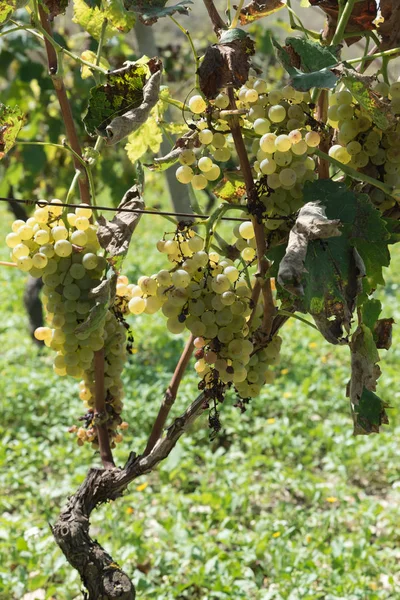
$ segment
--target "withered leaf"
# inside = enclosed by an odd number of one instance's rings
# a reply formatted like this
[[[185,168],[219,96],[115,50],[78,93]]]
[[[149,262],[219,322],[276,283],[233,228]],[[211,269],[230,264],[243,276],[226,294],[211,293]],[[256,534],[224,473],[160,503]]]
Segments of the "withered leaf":
[[[389,350],[392,344],[392,329],[395,322],[393,318],[383,318],[376,321],[374,328],[374,337],[377,349],[384,349]]]
[[[180,155],[184,149],[190,149],[199,145],[198,136],[197,131],[189,131],[180,138],[176,140],[174,146],[168,154],[162,157],[155,158],[152,164],[143,165],[153,171],[163,171],[169,168],[178,161]]]
[[[378,32],[382,39],[382,43],[380,47],[380,50],[392,49],[400,46],[400,2],[397,0],[380,0],[380,9],[384,21],[378,25]]]
[[[351,378],[348,384],[347,394],[353,405],[359,404],[364,388],[372,392],[376,391],[377,381],[381,374],[381,371],[377,363],[380,359],[372,332],[366,325],[360,324],[355,331],[349,344],[351,352]]]
[[[249,4],[242,9],[239,16],[240,22],[243,26],[244,25],[251,23],[258,19],[262,18],[271,14],[283,8],[286,4],[285,0],[252,0]]]
[[[346,27],[346,33],[363,31],[376,29],[373,23],[377,15],[377,7],[376,0],[362,0],[355,4],[350,18]],[[330,40],[333,36],[337,25],[339,12],[338,0],[309,0],[311,5],[321,8],[327,14],[327,23],[323,35],[325,39]],[[360,39],[358,35],[353,37],[346,39],[346,44],[351,45]]]
[[[64,14],[68,6],[69,0],[41,0],[41,2],[45,7],[49,14],[49,19],[52,20],[57,16],[61,14]]]
[[[108,253],[112,263],[118,270],[128,250],[132,235],[140,220],[140,213],[123,211],[121,209],[135,210],[144,208],[144,203],[137,185],[133,185],[125,194],[112,221],[108,221],[101,214],[98,219],[99,227],[97,232],[97,236],[100,244]]]
[[[289,236],[289,241],[286,249],[286,253],[279,266],[278,279],[279,284],[295,295],[301,295],[305,292],[302,283],[303,276],[305,269],[304,265],[307,253],[309,240],[324,239],[331,237],[340,236],[341,232],[338,228],[340,220],[329,220],[326,216],[324,207],[318,202],[309,202],[300,209],[298,216]]]
[[[247,36],[242,39],[237,39],[228,43],[220,43],[208,47],[203,60],[198,71],[200,82],[200,88],[207,98],[214,99],[222,88],[229,86],[237,88],[241,87],[247,80],[250,67],[250,58],[255,52],[254,42]]]
[[[161,70],[162,62],[156,59],[149,63],[152,74],[144,86],[143,91],[143,100],[140,105],[124,113],[123,115],[115,117],[106,128],[108,139],[108,144],[115,144],[135,131],[148,119],[150,112],[157,102],[159,98],[160,85],[161,81]]]

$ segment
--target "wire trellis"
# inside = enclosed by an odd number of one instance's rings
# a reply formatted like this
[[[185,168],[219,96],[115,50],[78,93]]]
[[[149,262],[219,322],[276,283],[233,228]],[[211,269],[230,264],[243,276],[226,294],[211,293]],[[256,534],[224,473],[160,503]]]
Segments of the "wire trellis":
[[[166,216],[175,217],[182,219],[184,218],[190,220],[199,219],[206,220],[210,218],[210,215],[206,215],[193,213],[163,211],[154,209],[139,209],[111,207],[94,205],[89,208],[96,210],[115,212],[115,213],[122,212],[150,215]],[[0,197],[1,202],[24,204],[32,206],[36,205],[40,207],[44,207],[53,206],[69,208],[77,208],[80,204],[64,203],[54,203],[31,199],[20,199],[4,197]],[[240,217],[230,217],[222,216],[220,220],[242,222],[248,220]]]

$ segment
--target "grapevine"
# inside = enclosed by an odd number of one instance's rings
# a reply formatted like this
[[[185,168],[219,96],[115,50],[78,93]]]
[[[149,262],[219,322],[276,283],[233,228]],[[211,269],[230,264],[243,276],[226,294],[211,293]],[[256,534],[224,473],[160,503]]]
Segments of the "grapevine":
[[[371,19],[371,2],[338,2],[322,35],[305,28],[288,3],[290,24],[305,35],[287,38],[283,47],[274,39],[276,55],[288,75],[278,87],[251,60],[257,48],[244,26],[286,6],[284,2],[227,4],[226,23],[210,0],[203,1],[217,39],[200,58],[190,34],[176,18],[190,12],[186,0],[175,6],[149,2],[84,3],[83,16],[76,10],[74,19],[97,40],[97,53],[87,49],[80,57],[54,40],[51,21],[67,7],[41,0],[26,5],[29,25],[10,9],[0,8],[0,24],[13,22],[1,35],[23,30],[44,45],[66,137],[61,143],[22,139],[25,114],[17,107],[0,105],[0,156],[24,145],[43,146],[60,165],[73,165],[64,197],[48,199],[35,188],[31,193],[37,206],[27,220],[15,219],[5,241],[11,256],[2,266],[12,266],[43,282],[42,296],[47,324],[36,329],[34,336],[53,352],[53,370],[59,376],[77,379],[84,412],[69,428],[80,447],[88,443],[101,458],[103,470],[92,470],[53,528],[54,537],[71,564],[78,569],[91,600],[123,597],[132,600],[136,594],[131,580],[88,535],[90,512],[99,504],[121,496],[131,481],[157,467],[195,420],[206,412],[212,440],[223,427],[223,403],[231,402],[243,413],[274,379],[288,320],[296,318],[318,330],[330,344],[349,346],[350,372],[346,389],[355,435],[377,433],[387,422],[388,402],[377,395],[381,352],[390,348],[393,319],[381,316],[374,293],[384,283],[383,270],[390,262],[389,246],[398,240],[400,188],[400,80],[394,81],[387,64],[400,53],[386,29],[393,21],[382,0],[383,23]],[[135,321],[158,313],[163,316],[168,333],[188,338],[142,455],[131,452],[123,469],[115,466],[112,450],[121,442],[130,418],[123,415],[123,369],[134,344]],[[185,34],[193,55],[195,86],[178,99],[163,84],[162,56],[114,64],[108,38],[129,32],[136,17],[149,26],[166,15]],[[158,212],[168,220],[163,238],[155,242],[160,268],[155,274],[143,273],[133,281],[123,271],[123,260],[136,241],[135,229],[140,219],[156,218],[157,210],[146,205],[147,186],[166,169],[172,169],[179,184],[190,187],[192,202],[185,213]],[[105,149],[113,151],[121,163],[130,158],[129,188],[109,222],[96,205],[96,176],[108,166]],[[81,120],[76,118],[69,99],[63,69],[64,53],[85,79],[94,78]],[[181,415],[167,424],[181,381],[190,363],[197,376],[198,395]],[[356,33],[365,43],[364,56],[345,61],[344,39],[351,44]],[[180,110],[179,123],[169,124],[165,112],[168,105]],[[74,547],[74,523],[83,536],[86,554]],[[164,133],[173,142],[169,154],[157,155]],[[363,74],[370,62],[382,59],[381,70],[373,76]],[[205,193],[220,204],[203,213]],[[370,51],[368,34],[382,44]]]

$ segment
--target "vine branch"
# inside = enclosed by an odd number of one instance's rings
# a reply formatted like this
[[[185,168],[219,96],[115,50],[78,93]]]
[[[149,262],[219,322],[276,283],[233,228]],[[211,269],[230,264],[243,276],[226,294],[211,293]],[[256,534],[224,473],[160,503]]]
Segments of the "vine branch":
[[[88,600],[135,600],[135,589],[130,579],[97,542],[91,539],[89,532],[91,512],[99,505],[122,496],[129,484],[142,475],[151,471],[168,456],[180,438],[204,411],[204,394],[200,394],[180,417],[176,418],[167,430],[163,438],[159,439],[151,451],[138,457],[132,452],[123,468],[101,469],[91,469],[83,483],[75,494],[69,498],[67,504],[52,529],[56,541],[68,561],[79,573],[83,583],[88,591]]]
[[[264,313],[262,325],[262,331],[268,335],[270,334],[275,310],[272,294],[271,282],[269,278],[266,278],[266,273],[269,267],[269,261],[265,258],[266,246],[265,232],[263,223],[258,221],[256,217],[252,216],[253,227],[254,227],[257,250],[257,272],[256,277],[259,279],[264,303]],[[237,115],[230,116],[230,127],[241,169],[245,183],[248,203],[257,202],[258,196],[251,168]],[[229,87],[228,92],[230,103],[230,109],[234,110],[237,108],[233,89]]]
[[[65,126],[69,144],[74,152],[82,159],[82,153],[70,105],[62,76],[58,72],[58,56],[54,47],[46,37],[45,44],[48,61],[48,67],[53,83],[60,107],[62,116]],[[86,171],[83,171],[83,177],[78,182],[82,202],[90,204],[90,195],[89,182]],[[39,6],[39,15],[42,26],[50,38],[52,38],[52,33],[49,21],[46,13],[42,6]],[[76,170],[82,170],[80,162],[74,156],[74,165]]]
[[[153,449],[155,445],[160,438],[169,414],[172,407],[175,402],[180,384],[193,352],[194,346],[193,347],[194,337],[192,334],[188,340],[178,362],[170,383],[167,389],[157,417],[155,421],[144,452],[144,455],[148,455]]]
[[[206,8],[213,25],[213,29],[217,36],[222,29],[226,29],[226,25],[216,8],[213,0],[203,0],[204,4]]]

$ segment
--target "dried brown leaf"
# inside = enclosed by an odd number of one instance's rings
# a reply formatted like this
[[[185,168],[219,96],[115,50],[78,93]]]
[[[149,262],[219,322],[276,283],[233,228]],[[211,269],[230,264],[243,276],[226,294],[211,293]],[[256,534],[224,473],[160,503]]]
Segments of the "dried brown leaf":
[[[311,202],[304,205],[299,212],[296,222],[290,233],[286,253],[279,266],[278,279],[278,283],[292,293],[296,295],[302,295],[304,292],[302,282],[303,275],[305,271],[304,263],[307,254],[308,244],[310,240],[323,239],[340,236],[341,232],[338,228],[340,220],[329,220],[326,216],[324,207],[318,202]]]
[[[213,45],[207,48],[205,55],[198,72],[199,76],[201,89],[207,98],[212,99],[216,97],[221,89],[227,86],[240,87],[247,81],[250,67],[250,57],[255,53],[254,42],[247,36],[242,39],[238,39],[228,43],[218,44]]]
[[[346,33],[358,32],[375,29],[374,21],[377,15],[377,7],[376,0],[364,0],[355,4],[346,28]],[[338,0],[309,0],[311,5],[321,8],[327,14],[327,21],[324,33],[324,38],[329,40],[333,37],[337,24],[339,11]],[[346,39],[346,43],[350,45],[361,39],[357,36]]]
[[[378,320],[375,324],[374,331],[374,335],[376,343],[376,347],[379,349],[384,349],[389,350],[392,344],[392,329],[395,322],[393,318],[383,318]]]
[[[258,19],[262,18],[271,14],[283,8],[286,4],[286,0],[252,0],[249,4],[242,9],[239,16],[241,25],[245,25],[251,23]]]
[[[144,209],[144,202],[141,196],[138,186],[134,185],[125,194],[112,221],[108,221],[101,214],[98,219],[99,227],[97,232],[97,236],[100,244],[114,260],[114,265],[118,268],[128,250],[132,235],[139,222],[141,215],[140,213],[120,211],[122,208],[131,210]]]
[[[381,0],[380,5],[381,13],[384,19],[384,21],[378,26],[378,33],[382,39],[382,43],[379,50],[384,50],[396,48],[400,46],[400,4],[399,0]]]

